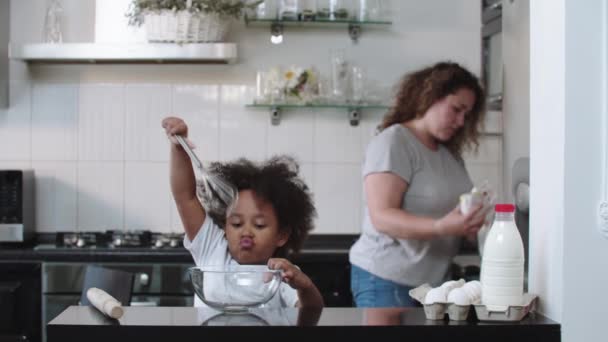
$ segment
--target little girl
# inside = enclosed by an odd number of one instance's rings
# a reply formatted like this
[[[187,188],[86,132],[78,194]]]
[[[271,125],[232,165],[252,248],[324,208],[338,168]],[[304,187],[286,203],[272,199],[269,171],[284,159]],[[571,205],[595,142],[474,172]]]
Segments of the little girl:
[[[238,199],[229,212],[224,206],[206,205],[207,208],[224,208],[205,210],[197,196],[195,176],[189,157],[173,136],[178,135],[187,137],[188,127],[181,118],[169,117],[162,120],[162,125],[171,141],[170,174],[171,189],[185,231],[184,246],[190,251],[197,266],[208,265],[221,265],[266,264],[270,269],[283,270],[283,282],[279,290],[279,295],[274,297],[268,306],[307,307],[323,307],[323,300],[319,291],[309,277],[285,258],[289,252],[297,252],[313,226],[313,219],[316,213],[308,188],[298,176],[298,166],[293,159],[286,157],[276,157],[259,166],[245,159],[230,163],[213,163],[207,170],[219,174],[238,189]],[[203,201],[213,200],[203,193]],[[203,304],[195,297],[195,306]]]

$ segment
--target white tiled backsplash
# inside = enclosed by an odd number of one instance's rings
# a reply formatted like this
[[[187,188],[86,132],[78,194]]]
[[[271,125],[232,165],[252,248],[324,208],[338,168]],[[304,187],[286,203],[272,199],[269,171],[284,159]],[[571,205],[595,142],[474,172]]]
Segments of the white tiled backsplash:
[[[319,215],[314,233],[359,233],[362,208],[361,164],[364,150],[382,116],[382,111],[364,112],[360,126],[349,126],[345,112],[328,110],[286,111],[279,126],[271,125],[267,111],[249,110],[244,105],[251,99],[253,88],[243,85],[142,84],[35,84],[31,86],[32,115],[29,123],[21,117],[3,114],[0,136],[8,135],[15,139],[2,145],[0,168],[13,167],[33,167],[37,176],[37,231],[44,232],[61,230],[146,229],[162,232],[182,230],[169,190],[168,143],[160,124],[162,118],[172,113],[183,117],[190,126],[190,136],[203,160],[228,160],[243,156],[260,161],[279,152],[294,155],[301,163],[303,176],[313,191]],[[500,184],[502,137],[484,135],[478,155],[466,155],[468,169],[476,182],[486,178],[493,184]],[[24,133],[19,136],[10,133],[12,127]]]
[[[191,128],[190,137],[198,147],[197,152],[205,161],[226,160],[242,157],[258,160],[280,153],[292,154],[300,161],[303,176],[313,191],[318,212],[315,233],[359,233],[363,200],[360,167],[365,149],[384,113],[380,110],[363,112],[360,126],[350,127],[345,110],[305,110],[283,111],[280,126],[271,126],[268,111],[245,108],[254,95],[255,72],[278,65],[317,66],[322,74],[328,74],[330,48],[345,48],[349,59],[365,68],[372,81],[381,86],[395,84],[404,73],[446,59],[457,61],[477,72],[481,69],[480,2],[468,0],[433,1],[392,0],[391,4],[393,25],[377,30],[365,29],[359,43],[351,44],[344,28],[333,30],[286,28],[284,44],[270,45],[268,28],[246,27],[242,22],[233,24],[228,40],[238,43],[238,63],[233,65],[93,65],[28,65],[11,61],[10,108],[0,110],[0,168],[33,168],[37,176],[37,231],[44,232],[63,230],[148,229],[155,231],[181,231],[181,224],[169,190],[168,167],[168,143],[160,124],[163,117],[173,114],[184,118]],[[11,43],[40,42],[46,2],[37,0],[11,0]],[[502,140],[500,136],[483,137],[480,155],[466,157],[470,173],[476,182],[487,179],[501,191]],[[65,9],[64,42],[82,42],[91,40],[93,17],[86,17],[92,1],[72,1]],[[493,112],[486,125],[490,132],[500,131],[501,116]],[[124,19],[123,13],[112,11],[113,15]]]

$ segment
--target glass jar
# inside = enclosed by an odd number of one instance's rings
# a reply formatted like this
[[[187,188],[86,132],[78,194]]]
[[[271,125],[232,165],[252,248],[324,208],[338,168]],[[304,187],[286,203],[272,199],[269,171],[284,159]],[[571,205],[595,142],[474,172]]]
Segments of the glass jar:
[[[279,4],[279,19],[289,21],[298,21],[298,0],[281,0]]]
[[[316,0],[316,19],[319,20],[331,20],[331,15],[330,4],[331,0]]]
[[[355,4],[353,0],[330,0],[330,9],[333,20],[349,20],[354,18]]]
[[[345,57],[345,49],[331,49],[331,81],[332,85],[331,98],[335,101],[339,103],[344,103],[346,98],[348,85],[348,78],[349,72],[348,63]]]
[[[277,18],[278,8],[278,0],[265,0],[265,1],[256,7],[256,17],[259,19],[268,19],[272,20]]]
[[[364,69],[360,66],[354,65],[351,70],[351,82],[352,94],[351,98],[352,102],[356,104],[360,104],[365,103],[366,97],[365,73]]]
[[[382,5],[380,0],[359,0],[359,4],[357,14],[357,20],[362,21],[378,21],[382,19]]]
[[[47,3],[44,26],[44,42],[51,43],[62,43],[61,19],[63,12],[63,8],[59,0],[49,0]]]
[[[315,20],[317,13],[316,1],[314,0],[299,0],[300,18],[303,21],[311,21]]]

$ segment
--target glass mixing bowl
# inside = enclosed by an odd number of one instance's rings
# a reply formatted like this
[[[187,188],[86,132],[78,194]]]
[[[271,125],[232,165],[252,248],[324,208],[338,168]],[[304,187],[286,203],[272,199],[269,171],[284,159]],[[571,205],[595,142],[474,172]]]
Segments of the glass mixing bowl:
[[[281,283],[281,270],[269,270],[266,266],[243,265],[239,266],[211,266],[193,267],[188,270],[196,295],[209,307],[226,312],[246,312],[249,308],[258,307],[266,303],[275,296]]]

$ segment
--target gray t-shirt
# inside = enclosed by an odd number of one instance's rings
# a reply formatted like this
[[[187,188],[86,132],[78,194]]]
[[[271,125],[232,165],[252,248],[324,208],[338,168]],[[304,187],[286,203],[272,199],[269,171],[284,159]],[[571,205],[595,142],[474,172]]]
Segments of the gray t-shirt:
[[[374,137],[368,146],[363,167],[363,177],[373,173],[391,172],[409,183],[402,202],[402,209],[415,215],[437,218],[442,217],[456,206],[460,195],[471,190],[472,184],[462,160],[458,159],[444,146],[440,145],[438,151],[433,151],[421,143],[408,128],[398,123],[387,128]],[[379,277],[409,286],[418,286],[426,282],[435,287],[444,281],[452,259],[457,253],[460,241],[458,237],[446,236],[430,240],[396,239],[378,231],[372,224],[366,202],[361,236],[350,250],[350,262],[355,265]]]

